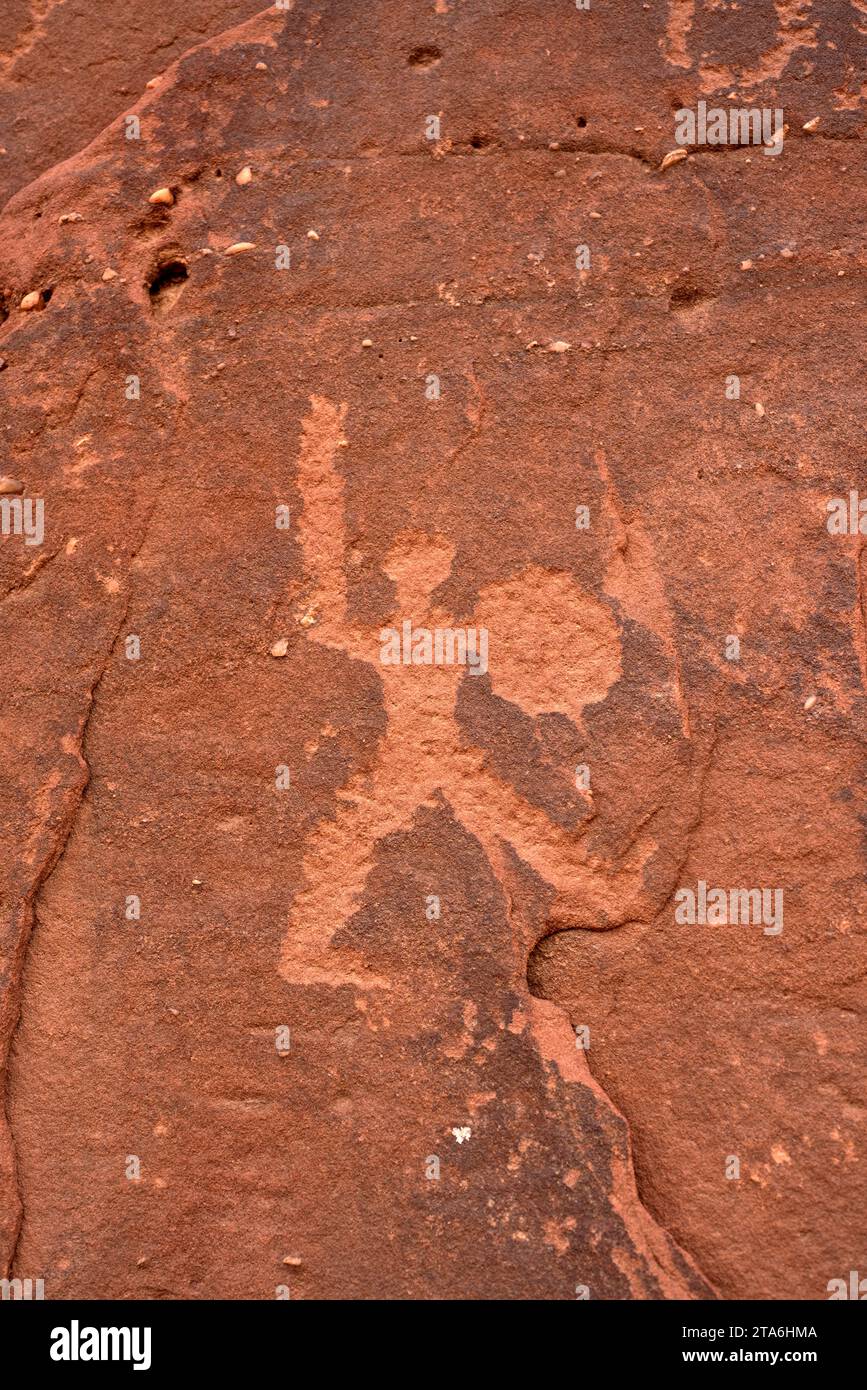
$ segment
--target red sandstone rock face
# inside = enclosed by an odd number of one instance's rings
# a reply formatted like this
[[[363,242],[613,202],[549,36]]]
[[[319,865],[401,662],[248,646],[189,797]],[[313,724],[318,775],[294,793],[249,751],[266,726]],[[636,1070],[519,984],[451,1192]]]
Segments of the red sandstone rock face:
[[[113,0],[109,3],[70,4],[67,0],[3,0],[0,27],[0,205],[44,171],[76,153],[118,115],[131,107],[147,84],[190,47],[256,14],[262,7],[254,0],[184,0],[182,5],[157,4],[150,0]]]
[[[190,47],[253,7],[204,5],[168,36],[155,13],[129,49],[90,25],[81,44],[142,88],[160,53],[189,52],[135,100],[96,80],[29,117],[47,156],[13,174],[0,232],[4,473],[45,505],[42,545],[9,534],[0,545],[3,712],[0,1029],[6,1103],[0,1150],[0,1266],[45,1279],[47,1297],[312,1298],[819,1298],[862,1257],[865,572],[862,534],[831,535],[826,502],[866,486],[861,422],[864,168],[858,62],[864,19],[851,5],[652,9],[439,3],[423,13],[390,3],[320,6],[299,2]],[[784,149],[704,148],[660,172],[680,107],[733,102],[785,110]],[[785,929],[676,921],[677,893],[698,884],[783,890]],[[383,629],[486,631],[487,659],[470,666],[384,661]],[[50,93],[57,63],[26,64],[66,9],[36,6],[14,31],[28,92]]]

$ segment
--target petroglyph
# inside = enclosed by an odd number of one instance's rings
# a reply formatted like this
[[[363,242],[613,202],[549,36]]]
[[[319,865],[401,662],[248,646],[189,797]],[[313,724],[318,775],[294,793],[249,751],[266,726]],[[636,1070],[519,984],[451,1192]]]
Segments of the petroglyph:
[[[334,817],[319,821],[303,856],[302,884],[292,903],[279,969],[291,983],[389,988],[391,983],[343,948],[332,948],[332,940],[359,907],[378,843],[391,833],[408,827],[419,808],[448,804],[461,824],[479,840],[498,878],[502,881],[505,851],[509,848],[556,891],[559,917],[588,926],[609,926],[637,913],[643,866],[656,844],[641,836],[617,867],[590,855],[580,834],[563,831],[492,772],[482,749],[467,746],[454,717],[458,688],[468,671],[455,665],[387,666],[380,661],[380,627],[364,629],[349,623],[343,558],[346,551],[343,480],[336,464],[348,408],[315,395],[303,424],[297,478],[304,502],[298,530],[306,570],[314,582],[308,638],[370,664],[380,675],[387,721],[373,774],[356,774],[338,793]],[[604,698],[621,673],[621,642],[611,609],[581,589],[568,574],[529,567],[520,574],[481,592],[473,621],[490,631],[492,689],[531,715],[559,711],[580,726],[584,708]],[[431,629],[453,627],[453,618],[435,602],[436,591],[450,574],[456,551],[446,536],[411,532],[398,536],[383,566],[395,589],[395,604],[383,621],[397,627],[405,616]]]
[[[776,31],[768,47],[752,65],[739,67],[731,63],[708,62],[706,53],[702,53],[700,35],[696,34],[697,25],[695,0],[669,0],[665,34],[660,40],[660,47],[668,64],[685,71],[697,67],[701,91],[709,94],[730,87],[746,89],[780,78],[797,52],[803,49],[815,49],[819,43],[817,24],[811,21],[812,0],[775,0]]]

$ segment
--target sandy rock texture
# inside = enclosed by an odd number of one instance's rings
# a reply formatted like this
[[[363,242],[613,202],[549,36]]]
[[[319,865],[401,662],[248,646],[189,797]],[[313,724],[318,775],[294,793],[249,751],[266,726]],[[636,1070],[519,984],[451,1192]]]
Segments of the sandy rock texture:
[[[117,116],[131,109],[148,82],[157,80],[167,67],[194,45],[260,12],[259,0],[170,0],[164,4],[151,0],[3,0],[0,21],[0,205],[43,172],[75,154]]]
[[[0,64],[0,387],[4,533],[0,545],[0,1079],[0,1275],[44,1278],[47,1298],[820,1299],[864,1259],[865,751],[867,470],[864,465],[864,5],[846,0],[573,4],[542,0],[255,4],[200,0],[182,7],[13,0],[0,21],[8,55]],[[703,103],[783,112],[781,145],[694,145],[674,163],[676,112]],[[780,893],[785,919],[682,921],[683,891],[699,886]],[[457,631],[470,641],[466,662],[441,658]],[[846,500],[847,526],[829,530],[833,499]]]

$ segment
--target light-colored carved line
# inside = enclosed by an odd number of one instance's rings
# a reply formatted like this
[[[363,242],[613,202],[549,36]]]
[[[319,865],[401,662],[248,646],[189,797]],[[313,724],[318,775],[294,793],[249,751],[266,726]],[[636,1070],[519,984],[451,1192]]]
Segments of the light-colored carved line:
[[[297,531],[303,557],[304,572],[314,580],[311,602],[318,620],[332,630],[345,622],[347,601],[344,558],[346,549],[344,481],[336,466],[336,455],[343,437],[342,427],[347,411],[346,403],[337,406],[323,397],[313,395],[311,399],[311,412],[302,420],[302,438],[297,467],[297,485],[303,500]]]
[[[11,72],[21,59],[27,56],[45,35],[48,18],[52,11],[66,3],[66,0],[31,0],[30,15],[18,41],[10,52],[0,57],[0,77],[5,77]]]
[[[695,9],[695,0],[668,0],[668,11],[664,36],[660,41],[660,47],[666,60],[670,65],[686,69],[690,68],[692,64],[687,45],[687,39],[692,27]]]

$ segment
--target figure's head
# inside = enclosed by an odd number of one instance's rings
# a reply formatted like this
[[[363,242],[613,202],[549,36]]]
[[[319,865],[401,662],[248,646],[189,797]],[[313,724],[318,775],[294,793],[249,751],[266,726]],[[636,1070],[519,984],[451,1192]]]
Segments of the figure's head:
[[[432,593],[450,574],[456,548],[441,534],[432,535],[420,532],[405,532],[397,536],[384,564],[384,571],[395,584],[400,605],[408,610],[414,607],[420,609],[428,604]]]

